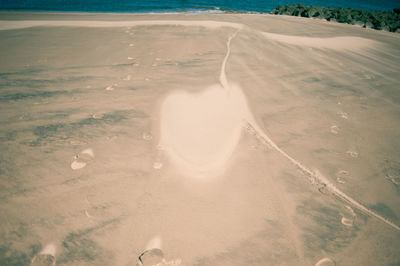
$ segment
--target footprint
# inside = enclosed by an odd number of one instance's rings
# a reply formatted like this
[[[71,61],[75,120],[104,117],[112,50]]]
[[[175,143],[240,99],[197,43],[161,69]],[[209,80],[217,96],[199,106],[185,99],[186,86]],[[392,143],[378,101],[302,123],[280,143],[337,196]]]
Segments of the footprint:
[[[334,261],[329,258],[324,258],[320,260],[314,265],[317,266],[334,266],[337,264]]]
[[[128,75],[122,79],[125,81],[130,81],[132,77],[131,75]]]
[[[354,158],[357,158],[358,156],[358,152],[350,150],[349,149],[346,153],[350,156]]]
[[[49,266],[55,266],[56,262],[56,257],[55,259],[56,253],[56,247],[53,243],[46,245],[42,251],[33,258],[30,265],[33,266],[42,266],[44,265]]]
[[[107,87],[106,86],[105,90],[110,91],[114,90],[114,89],[113,85],[111,85]]]
[[[348,114],[344,112],[338,112],[338,116],[339,114],[341,118],[342,117],[344,119],[348,119]]]
[[[78,170],[84,168],[88,163],[94,159],[94,153],[91,147],[80,152],[79,154],[74,156],[74,160],[71,164],[71,168],[74,170]]]
[[[374,75],[370,74],[364,74],[364,78],[369,80],[374,78]]]
[[[116,86],[117,88],[118,84],[119,83],[115,83],[107,87],[106,88],[107,91],[111,91],[115,89]]]
[[[346,208],[350,213],[353,217],[356,217],[356,213],[354,211],[350,206],[347,205],[345,206]]]
[[[346,179],[348,176],[348,172],[344,170],[340,170],[336,175],[336,181],[341,184],[342,184],[346,183]]]
[[[395,176],[390,173],[386,173],[385,176],[386,180],[387,179],[394,184],[398,186],[400,186],[400,178],[399,176]]]
[[[90,215],[88,211],[86,210],[85,209],[85,214],[89,219],[96,218],[94,216]]]
[[[157,170],[162,168],[163,166],[162,162],[154,162],[153,164],[153,168]]]
[[[104,115],[102,114],[92,114],[91,117],[95,119],[100,119],[104,117]]]
[[[400,186],[400,163],[395,161],[390,161],[392,160],[385,159],[385,163],[384,167],[383,172],[385,179],[386,179],[394,184],[394,185],[399,186]]]
[[[348,227],[352,227],[354,223],[354,220],[356,216],[356,214],[352,208],[350,206],[346,205],[346,209],[345,214],[342,213],[341,223],[346,226]]]
[[[330,131],[331,133],[336,135],[337,133],[338,135],[339,130],[338,126],[334,125],[333,124],[330,128]]]
[[[113,135],[115,136],[107,136],[107,140],[111,141],[115,141],[118,137],[118,136]]]
[[[353,220],[345,217],[343,216],[341,219],[341,223],[346,226],[351,227],[353,226]]]
[[[152,136],[151,132],[144,132],[142,135],[142,137],[143,139],[148,141],[152,140]]]
[[[151,265],[167,265],[164,256],[162,249],[162,238],[159,236],[155,236],[148,242],[144,251],[139,255],[137,264],[138,266]]]
[[[79,145],[83,145],[88,144],[86,142],[79,140],[70,140],[69,144],[70,142],[70,144],[75,146]]]

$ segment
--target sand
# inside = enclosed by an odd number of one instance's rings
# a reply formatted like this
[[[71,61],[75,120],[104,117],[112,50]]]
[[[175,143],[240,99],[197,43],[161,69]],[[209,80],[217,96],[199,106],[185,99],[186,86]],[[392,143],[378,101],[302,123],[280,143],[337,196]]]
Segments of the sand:
[[[229,14],[92,14],[22,13],[2,12],[0,16],[1,86],[1,164],[0,245],[5,252],[0,254],[0,262],[16,261],[26,265],[50,242],[58,265],[135,265],[140,255],[149,249],[162,250],[163,262],[178,265],[335,265],[359,265],[396,264],[400,259],[396,247],[400,244],[398,171],[400,167],[399,126],[399,37],[395,34],[368,30],[351,26],[284,16]]]

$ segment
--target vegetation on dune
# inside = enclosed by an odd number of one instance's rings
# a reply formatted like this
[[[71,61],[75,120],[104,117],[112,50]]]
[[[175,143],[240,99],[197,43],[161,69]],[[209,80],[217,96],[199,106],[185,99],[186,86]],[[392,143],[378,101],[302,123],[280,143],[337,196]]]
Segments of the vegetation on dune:
[[[350,8],[319,7],[317,6],[305,6],[301,4],[295,5],[280,5],[271,11],[270,14],[297,16],[304,17],[325,19],[328,21],[333,21],[355,25],[359,25],[365,28],[372,28],[378,30],[383,30],[400,33],[400,8],[394,8],[393,11],[373,11],[357,10]]]

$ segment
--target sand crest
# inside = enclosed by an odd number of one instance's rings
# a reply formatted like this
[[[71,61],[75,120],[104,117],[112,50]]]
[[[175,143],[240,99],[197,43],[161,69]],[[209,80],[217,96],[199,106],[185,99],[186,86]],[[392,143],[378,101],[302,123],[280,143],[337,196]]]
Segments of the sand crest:
[[[358,50],[364,48],[369,48],[374,46],[378,44],[377,42],[369,39],[365,38],[350,36],[344,36],[324,38],[312,37],[287,35],[265,32],[261,33],[269,39],[291,45],[304,46],[314,48],[340,50]]]

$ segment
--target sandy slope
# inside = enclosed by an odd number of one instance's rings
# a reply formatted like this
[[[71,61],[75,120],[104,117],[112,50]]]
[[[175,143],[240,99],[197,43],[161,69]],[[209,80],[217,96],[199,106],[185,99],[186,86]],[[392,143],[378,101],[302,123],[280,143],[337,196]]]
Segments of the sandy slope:
[[[396,34],[366,30],[350,26],[296,18],[261,15],[149,15],[0,13],[0,87],[1,113],[0,208],[1,262],[15,261],[25,264],[48,243],[54,243],[58,265],[134,265],[151,240],[161,244],[167,262],[184,265],[312,265],[320,261],[334,261],[339,265],[370,265],[398,263],[400,258],[396,248],[400,243],[399,175],[400,163],[399,84],[400,41]]]

